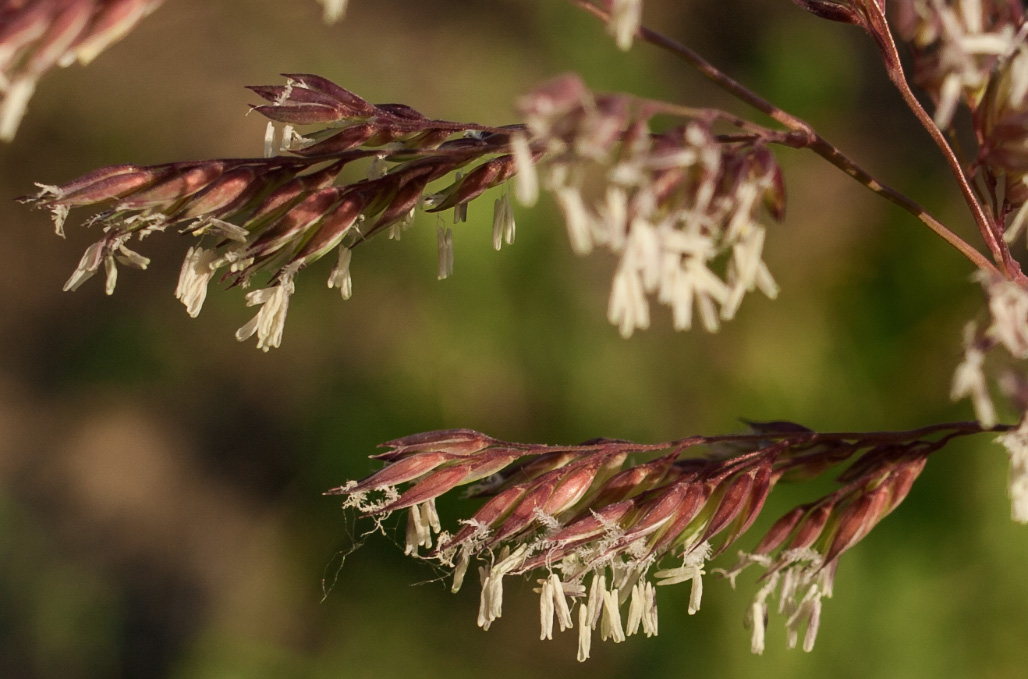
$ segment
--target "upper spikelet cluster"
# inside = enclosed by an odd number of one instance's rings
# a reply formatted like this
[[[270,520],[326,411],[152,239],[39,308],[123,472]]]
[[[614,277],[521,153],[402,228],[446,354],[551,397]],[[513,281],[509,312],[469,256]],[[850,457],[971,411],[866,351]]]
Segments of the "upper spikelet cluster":
[[[210,281],[217,275],[230,285],[250,286],[257,279],[269,284],[248,294],[247,303],[262,310],[236,334],[240,340],[257,334],[260,349],[279,346],[295,274],[322,257],[337,251],[337,264],[328,281],[347,298],[352,290],[349,269],[352,247],[381,231],[397,238],[419,208],[431,213],[460,208],[489,189],[504,183],[515,171],[509,147],[509,130],[430,119],[410,107],[397,104],[374,105],[318,75],[294,74],[282,86],[257,86],[249,88],[268,102],[252,109],[270,119],[269,139],[277,138],[275,123],[282,123],[281,148],[270,147],[265,158],[207,160],[150,166],[121,165],[102,168],[61,186],[41,186],[40,193],[22,200],[53,212],[58,234],[70,209],[80,207],[103,208],[87,221],[103,230],[103,237],[88,249],[64,289],[75,289],[103,267],[107,273],[107,293],[114,292],[118,263],[144,269],[149,260],[129,249],[128,244],[155,232],[173,229],[200,239],[186,254],[176,293],[193,317],[200,312]],[[497,227],[513,240],[513,214],[505,198],[496,202]],[[359,161],[370,161],[366,179],[340,182],[343,169]],[[452,266],[452,235],[443,232],[440,260]],[[436,180],[447,180],[439,189],[428,189]],[[316,128],[302,136],[297,126]]]

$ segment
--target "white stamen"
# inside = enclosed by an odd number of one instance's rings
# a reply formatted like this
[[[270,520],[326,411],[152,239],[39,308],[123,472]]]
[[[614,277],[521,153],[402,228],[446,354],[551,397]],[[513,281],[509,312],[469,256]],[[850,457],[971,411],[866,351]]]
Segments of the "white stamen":
[[[644,329],[650,326],[649,307],[638,274],[624,266],[620,266],[615,275],[608,307],[608,321],[617,326],[622,337],[627,339],[631,336],[636,328]]]
[[[573,626],[570,610],[564,592],[564,588],[559,578],[556,574],[551,574],[549,580],[551,587],[551,591],[554,603],[554,608],[560,628],[562,632]]]
[[[627,52],[631,47],[635,34],[641,24],[642,0],[614,0],[610,13],[610,18],[607,28],[609,34],[613,37],[618,48]]]
[[[150,263],[150,259],[128,248],[123,245],[119,244],[115,256],[119,262],[125,265],[142,270],[146,269]]]
[[[288,310],[289,298],[295,289],[291,276],[283,275],[276,286],[251,292],[246,295],[247,306],[261,305],[261,309],[255,317],[236,332],[237,341],[244,341],[256,333],[258,338],[257,347],[263,351],[280,346],[286,317]]]
[[[618,588],[611,589],[613,590],[603,592],[603,612],[601,624],[601,638],[604,640],[609,637],[616,643],[624,641],[626,637],[623,630],[619,608],[619,599]]]
[[[318,0],[324,7],[324,11],[323,20],[329,24],[336,22],[344,17],[348,4],[348,0]]]
[[[274,143],[275,137],[275,127],[273,122],[269,121],[266,127],[264,139],[264,158],[272,158],[275,154],[275,147]]]
[[[632,588],[628,617],[625,626],[625,632],[626,636],[631,636],[636,633],[641,625],[643,616],[643,611],[645,607],[643,589],[642,585],[637,581]]]
[[[468,202],[462,203],[455,206],[453,210],[453,224],[462,223],[467,223]]]
[[[1008,488],[1008,493],[1011,500],[1011,507],[1012,519],[1016,522],[1028,525],[1028,418],[1025,418],[1017,429],[998,437],[997,441],[1005,447],[1008,453],[1010,466]]]
[[[65,236],[63,226],[70,211],[70,207],[66,205],[55,205],[50,208],[52,220],[54,221],[55,232],[59,237],[64,238]]]
[[[592,250],[591,218],[578,189],[567,185],[556,190],[555,196],[564,216],[572,249],[578,256],[587,254]]]
[[[494,212],[492,232],[493,249],[499,251],[505,241],[508,246],[514,243],[516,227],[513,212],[513,208],[508,194],[504,193],[494,201]]]
[[[752,627],[751,648],[751,652],[758,655],[762,654],[765,648],[766,605],[762,602],[755,601],[750,605],[749,617]]]
[[[191,226],[187,229],[195,235],[211,234],[229,239],[239,243],[245,243],[249,236],[249,231],[241,226],[213,217],[206,217],[193,223],[196,226]]]
[[[628,213],[628,200],[626,190],[613,184],[608,186],[604,202],[600,208],[600,215],[607,231],[606,238],[610,248],[615,252],[620,251],[624,246],[626,238]]]
[[[438,279],[442,280],[447,278],[453,274],[453,238],[452,229],[440,227],[438,227],[437,236],[439,253],[438,272]]]
[[[113,256],[107,255],[104,259],[104,264],[106,272],[106,276],[105,291],[107,295],[111,295],[114,293],[118,274],[115,260]]]
[[[602,612],[603,600],[603,594],[605,590],[606,580],[604,575],[600,574],[594,574],[590,588],[587,606],[588,611],[589,627],[595,628]]]
[[[7,88],[3,95],[3,99],[0,103],[0,141],[11,141],[14,137],[27,109],[27,105],[35,90],[36,80],[33,76],[16,78]]]
[[[533,207],[538,199],[539,189],[539,181],[528,140],[523,133],[514,133],[511,138],[511,148],[517,170],[517,174],[515,178],[515,194],[519,203],[527,207]]]
[[[982,368],[985,356],[981,349],[971,343],[965,347],[964,360],[960,363],[955,371],[950,396],[954,401],[967,397],[971,398],[977,419],[985,427],[992,427],[997,422],[997,414],[990,395]]]
[[[698,567],[694,567],[695,571],[692,579],[692,583],[689,606],[688,607],[688,614],[693,615],[700,610],[703,589],[702,580],[702,575],[704,571]]]
[[[643,593],[645,598],[642,622],[643,626],[643,630],[647,637],[658,635],[658,615],[656,597],[656,590],[654,586],[651,582],[645,581]]]
[[[540,640],[546,640],[552,639],[552,633],[555,609],[551,581],[548,579],[543,581],[540,593],[540,615],[541,629]]]
[[[803,650],[808,653],[812,651],[816,640],[820,624],[821,608],[822,606],[820,598],[816,598],[810,603],[811,609],[807,622],[807,629],[804,637]]]
[[[99,241],[90,245],[84,253],[76,269],[63,287],[64,291],[74,291],[86,280],[92,277],[97,271],[103,259],[104,245],[104,241]]]
[[[215,273],[215,269],[212,265],[216,258],[216,252],[198,247],[191,247],[187,252],[183,262],[174,296],[186,306],[187,314],[195,319],[200,312],[206,297],[209,282]]]
[[[955,73],[950,73],[944,80],[940,89],[939,96],[939,100],[934,117],[934,121],[939,128],[944,130],[950,125],[961,95],[962,89],[962,84],[961,77]]]
[[[352,281],[350,271],[351,252],[350,248],[340,246],[339,251],[338,260],[329,277],[327,286],[330,288],[338,288],[343,299],[346,300],[352,296]]]
[[[422,515],[424,523],[433,531],[440,533],[442,529],[436,506],[435,499],[433,498],[421,504]]]
[[[468,204],[465,202],[454,206],[453,211],[453,222],[454,224],[467,222],[467,216]],[[459,183],[463,176],[463,172],[457,171],[454,178],[455,183]]]
[[[422,538],[423,528],[421,524],[421,517],[418,508],[415,506],[409,508],[407,527],[405,535],[405,555],[417,554],[418,548],[422,542]]]
[[[590,623],[590,615],[588,606],[580,603],[578,613],[579,625],[577,661],[583,662],[589,658],[591,647],[591,635],[592,629]]]
[[[453,575],[453,583],[451,589],[451,593],[456,593],[461,589],[470,559],[470,554],[466,546],[462,546],[459,553]]]

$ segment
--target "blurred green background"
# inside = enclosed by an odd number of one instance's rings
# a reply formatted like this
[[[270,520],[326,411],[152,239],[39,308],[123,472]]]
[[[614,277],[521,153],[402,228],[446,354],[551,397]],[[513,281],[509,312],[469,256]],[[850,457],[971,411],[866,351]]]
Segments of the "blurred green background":
[[[379,442],[423,430],[464,426],[514,440],[566,443],[601,435],[647,441],[739,430],[739,418],[786,419],[827,430],[900,429],[971,415],[946,397],[963,326],[982,306],[968,263],[916,222],[811,155],[781,152],[790,190],[789,216],[768,235],[767,259],[783,290],[775,303],[753,295],[719,335],[673,333],[666,309],[654,307],[654,328],[625,342],[604,320],[612,257],[574,258],[552,204],[518,212],[518,242],[496,254],[490,247],[491,200],[478,201],[455,231],[456,275],[437,283],[434,226],[427,218],[398,243],[379,239],[354,257],[354,299],[344,303],[325,287],[326,266],[301,274],[281,349],[264,355],[231,334],[251,316],[239,291],[213,290],[199,319],[190,319],[172,295],[186,241],[172,234],[152,237],[140,249],[155,260],[149,272],[123,271],[113,298],[94,279],[72,294],[60,289],[94,235],[69,222],[66,242],[54,237],[48,217],[12,203],[36,182],[61,183],[101,165],[260,155],[264,120],[243,114],[255,99],[242,85],[280,83],[279,73],[317,72],[376,102],[402,101],[436,118],[511,123],[516,95],[556,73],[577,69],[591,86],[749,112],[719,94],[681,63],[644,45],[619,54],[596,21],[555,0],[355,0],[344,23],[325,27],[314,0],[172,0],[87,69],[75,67],[45,77],[15,142],[0,150],[2,225],[0,360],[0,678],[580,677],[1023,677],[1028,663],[1028,531],[1009,522],[1004,455],[987,437],[958,444],[934,457],[905,504],[843,559],[814,653],[785,650],[782,620],[772,616],[767,653],[753,657],[741,620],[754,589],[752,573],[737,590],[710,578],[702,612],[687,616],[688,587],[660,591],[661,635],[595,646],[588,664],[575,663],[575,635],[538,642],[537,599],[528,583],[509,582],[503,616],[487,634],[475,627],[476,587],[452,596],[431,570],[402,556],[400,530],[341,559],[364,529],[320,492],[375,469],[367,459]],[[697,48],[757,91],[808,120],[883,179],[911,193],[965,235],[969,222],[937,155],[887,86],[869,41],[853,28],[818,21],[784,0],[647,0],[646,22]],[[824,488],[781,487],[742,546],[752,546],[774,517]],[[455,499],[440,506],[445,522],[470,513],[469,503]]]

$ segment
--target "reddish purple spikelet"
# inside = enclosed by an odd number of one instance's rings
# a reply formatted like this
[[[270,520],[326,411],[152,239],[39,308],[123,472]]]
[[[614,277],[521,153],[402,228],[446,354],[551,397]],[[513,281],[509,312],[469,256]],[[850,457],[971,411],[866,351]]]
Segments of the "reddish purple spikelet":
[[[97,170],[86,175],[71,183],[58,187],[58,192],[50,204],[72,207],[86,206],[127,195],[145,188],[155,182],[164,174],[162,170],[126,165],[119,165]]]
[[[372,456],[373,459],[391,460],[411,454],[430,450],[460,455],[472,454],[482,450],[496,443],[494,439],[478,432],[468,429],[450,429],[421,433],[389,441],[379,446],[393,448],[390,451]]]
[[[819,503],[815,507],[804,513],[803,520],[793,535],[786,549],[804,549],[812,546],[822,533],[835,508],[834,503]]]
[[[253,194],[257,180],[257,170],[249,165],[228,170],[204,189],[193,196],[174,217],[183,220],[193,219],[205,216],[212,217],[220,217],[231,208],[239,204],[241,200]]]
[[[132,193],[120,201],[116,207],[120,210],[138,210],[171,203],[196,193],[207,186],[221,175],[224,169],[224,163],[219,161],[212,161],[196,165],[190,164],[179,167],[171,167],[163,178],[150,187]]]
[[[864,25],[864,20],[860,11],[854,7],[855,3],[844,0],[792,0],[795,4],[821,18],[860,26]]]

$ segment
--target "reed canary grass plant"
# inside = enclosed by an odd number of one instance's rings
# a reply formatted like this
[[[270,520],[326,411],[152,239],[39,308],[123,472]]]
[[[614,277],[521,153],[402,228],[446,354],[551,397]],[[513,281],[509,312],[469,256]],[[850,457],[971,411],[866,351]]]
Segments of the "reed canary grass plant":
[[[441,215],[465,222],[468,204],[500,186],[491,221],[494,248],[515,244],[515,213],[543,199],[556,203],[574,253],[610,252],[615,258],[606,315],[625,339],[649,327],[651,315],[666,307],[676,329],[716,332],[740,313],[750,292],[774,298],[780,289],[762,253],[786,215],[786,180],[775,156],[782,147],[813,152],[932,231],[965,262],[984,295],[981,317],[967,324],[950,397],[971,400],[975,421],[935,423],[910,431],[817,432],[790,422],[750,422],[746,433],[686,437],[654,444],[597,438],[577,445],[513,444],[466,428],[415,434],[385,443],[378,472],[327,491],[379,530],[393,513],[406,513],[405,553],[448,571],[453,592],[462,588],[470,570],[481,582],[478,625],[487,630],[502,614],[504,580],[520,576],[536,584],[542,639],[552,638],[554,626],[578,634],[578,659],[589,658],[592,641],[658,633],[657,601],[663,586],[690,582],[689,614],[700,611],[706,574],[729,580],[752,565],[763,572],[745,615],[753,652],[762,653],[772,612],[785,624],[787,645],[813,649],[825,599],[832,594],[841,558],[901,503],[931,457],[955,438],[985,434],[996,439],[1009,457],[1012,518],[1028,524],[1028,281],[1010,247],[1028,231],[1028,29],[1022,0],[888,0],[794,0],[804,10],[863,32],[879,53],[883,76],[894,86],[955,180],[978,237],[965,240],[909,196],[883,183],[805,121],[771,103],[677,40],[642,25],[644,0],[568,0],[623,50],[657,49],[673,55],[737,99],[743,112],[593,89],[576,73],[562,74],[515,98],[517,118],[485,125],[443,120],[401,104],[375,104],[317,74],[288,74],[277,84],[251,86],[254,112],[268,118],[264,157],[106,166],[64,184],[43,184],[22,202],[51,212],[59,236],[73,207],[89,210],[85,225],[100,233],[64,286],[73,291],[102,271],[107,294],[115,292],[119,266],[147,268],[141,240],[155,234],[183,236],[188,243],[175,294],[191,317],[199,314],[211,286],[246,289],[245,304],[259,309],[235,335],[265,351],[281,345],[296,278],[323,256],[335,259],[326,284],[348,298],[354,293],[350,263],[362,244],[381,234],[398,239],[418,211],[436,214],[440,279],[454,271],[453,233]],[[12,136],[36,81],[49,66],[88,61],[160,3],[151,1],[11,0],[0,6],[0,52],[3,81],[0,136]],[[739,544],[779,482],[806,482],[827,475],[836,480],[831,492],[784,513],[751,549]],[[436,499],[461,487],[477,501],[462,519],[445,520],[436,513]],[[328,21],[342,17],[347,2],[321,0]],[[739,553],[735,562],[712,568],[711,560],[730,549]],[[999,423],[998,411],[1022,413],[1020,422]],[[363,167],[360,179],[342,171]]]

